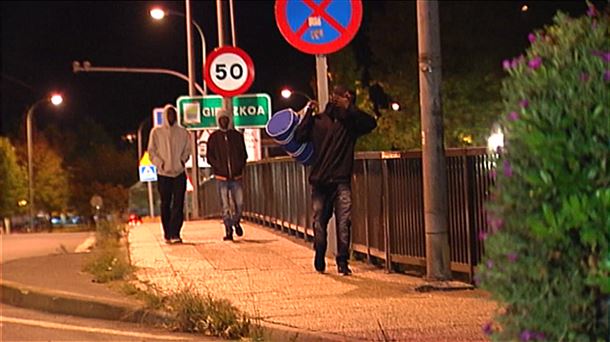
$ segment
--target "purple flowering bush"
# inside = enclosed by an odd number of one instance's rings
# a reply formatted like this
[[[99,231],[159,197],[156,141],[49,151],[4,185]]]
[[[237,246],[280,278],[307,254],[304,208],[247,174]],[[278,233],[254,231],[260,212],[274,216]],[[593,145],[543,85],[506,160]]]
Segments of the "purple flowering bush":
[[[477,278],[482,288],[487,289],[502,306],[494,320],[482,328],[495,341],[605,341],[609,338],[608,307],[610,288],[610,109],[610,82],[608,78],[610,42],[609,13],[590,8],[586,16],[573,19],[559,12],[554,19],[554,24],[529,35],[530,46],[521,57],[501,63],[508,75],[503,84],[504,113],[501,117],[505,140],[504,148],[499,153],[497,182],[488,207],[489,232],[485,235],[485,255],[477,271]]]

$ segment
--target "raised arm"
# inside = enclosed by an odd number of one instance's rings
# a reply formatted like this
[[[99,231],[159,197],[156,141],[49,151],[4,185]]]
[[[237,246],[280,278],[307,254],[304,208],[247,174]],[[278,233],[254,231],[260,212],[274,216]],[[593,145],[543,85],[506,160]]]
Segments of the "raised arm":
[[[315,110],[315,103],[311,102],[306,105],[307,106],[303,109],[305,113],[301,120],[297,126],[294,133],[295,135],[295,140],[299,143],[304,143],[312,140],[312,134],[314,123],[314,118],[313,114]]]

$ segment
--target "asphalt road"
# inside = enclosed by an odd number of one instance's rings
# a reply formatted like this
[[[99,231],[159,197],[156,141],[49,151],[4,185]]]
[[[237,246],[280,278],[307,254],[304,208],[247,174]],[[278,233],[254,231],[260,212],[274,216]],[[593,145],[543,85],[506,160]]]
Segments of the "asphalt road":
[[[131,323],[93,319],[44,312],[14,307],[1,303],[0,308],[0,341],[77,341],[81,342],[114,341],[219,341],[219,339],[187,334],[172,333],[164,329]],[[87,245],[94,243],[94,232],[80,232],[78,233],[40,233],[0,235],[2,250],[2,263],[12,260],[57,254],[73,253],[78,249],[85,249]],[[67,262],[65,267],[72,267]]]
[[[75,341],[84,342],[111,341],[115,342],[132,341],[161,341],[165,342],[180,341],[221,341],[217,339],[186,334],[171,333],[166,330],[137,324],[93,319],[47,313],[19,308],[2,304],[0,315],[0,340],[4,342],[45,341]]]
[[[29,233],[7,234],[1,234],[0,239],[2,250],[0,261],[2,263],[12,260],[37,256],[42,256],[51,254],[74,253],[78,247],[83,248],[87,245],[94,242],[94,232],[77,232],[73,233]]]

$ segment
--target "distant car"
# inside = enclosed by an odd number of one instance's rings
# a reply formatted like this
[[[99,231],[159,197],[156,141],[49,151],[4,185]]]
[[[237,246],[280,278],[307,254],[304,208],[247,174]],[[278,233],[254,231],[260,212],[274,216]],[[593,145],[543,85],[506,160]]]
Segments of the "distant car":
[[[143,223],[142,219],[139,215],[135,214],[131,214],[129,215],[128,224],[130,226],[134,226],[139,225]]]

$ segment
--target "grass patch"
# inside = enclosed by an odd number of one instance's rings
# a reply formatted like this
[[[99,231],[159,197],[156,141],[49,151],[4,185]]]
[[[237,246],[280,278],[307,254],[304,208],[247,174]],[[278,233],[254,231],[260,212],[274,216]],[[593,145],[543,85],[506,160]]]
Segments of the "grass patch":
[[[166,297],[166,307],[175,319],[170,328],[179,331],[203,333],[207,335],[216,336],[228,339],[232,339],[250,336],[252,323],[246,314],[242,313],[236,308],[226,299],[217,299],[213,298],[209,295],[203,295],[189,289],[184,289]]]

